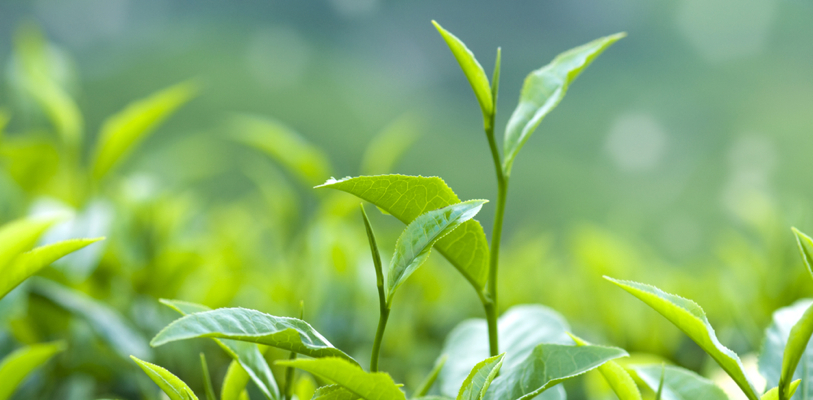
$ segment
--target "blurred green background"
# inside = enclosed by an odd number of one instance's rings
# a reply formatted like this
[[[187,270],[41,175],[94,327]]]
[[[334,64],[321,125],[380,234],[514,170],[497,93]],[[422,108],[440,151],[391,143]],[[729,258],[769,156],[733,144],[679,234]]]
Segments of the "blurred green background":
[[[75,296],[89,296],[122,315],[122,325],[147,339],[175,316],[155,301],[160,297],[196,301],[212,307],[243,306],[278,315],[296,315],[303,300],[306,319],[337,346],[365,361],[375,332],[377,305],[373,270],[356,201],[352,196],[310,189],[332,176],[392,173],[443,177],[462,199],[494,198],[496,185],[477,103],[460,68],[429,21],[435,19],[467,43],[490,74],[497,45],[503,47],[498,136],[516,103],[524,76],[565,50],[601,36],[625,30],[630,35],[607,51],[580,77],[556,111],[545,120],[516,163],[509,195],[500,285],[502,311],[515,304],[542,303],[564,313],[578,335],[635,352],[657,354],[689,368],[713,374],[703,352],[659,316],[601,279],[602,275],[647,282],[697,301],[705,309],[724,343],[740,353],[756,352],[772,311],[811,294],[789,227],[813,231],[808,173],[813,167],[813,4],[805,0],[551,1],[386,2],[381,0],[273,1],[66,0],[0,1],[0,70],[2,74],[0,135],[0,223],[29,215],[69,211],[75,216],[43,237],[44,242],[68,236],[108,236],[108,240],[63,261],[45,273]],[[25,285],[0,302],[0,355],[22,344],[68,337],[70,349],[23,388],[17,398],[152,398],[157,391],[123,354],[146,343],[116,346],[88,319],[38,284]],[[447,332],[463,319],[483,316],[475,295],[446,261],[435,254],[399,294],[382,354],[382,368],[413,387],[432,366]],[[196,94],[103,179],[91,181],[87,169],[103,122],[132,101],[191,78]],[[82,116],[82,142],[72,149],[60,143],[59,128],[25,84],[24,48],[42,34],[45,74],[76,103]],[[217,387],[228,361],[211,342],[197,341],[142,351],[199,389],[198,350],[210,356]],[[264,119],[277,119],[299,133],[286,148],[264,149],[244,144],[247,132],[266,129]],[[389,216],[371,214],[386,260],[403,225]],[[570,398],[601,398],[596,390],[574,384]],[[493,201],[478,217],[490,233]],[[270,351],[269,359],[287,356]]]

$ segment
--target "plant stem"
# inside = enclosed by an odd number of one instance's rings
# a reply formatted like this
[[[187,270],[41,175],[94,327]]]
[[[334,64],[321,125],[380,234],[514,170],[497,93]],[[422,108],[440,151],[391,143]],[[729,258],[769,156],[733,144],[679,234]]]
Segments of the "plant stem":
[[[284,400],[288,400],[292,399],[293,395],[293,387],[295,372],[293,367],[287,367],[285,371],[285,383]],[[299,319],[304,321],[304,301],[300,301],[300,310]],[[289,360],[295,360],[297,357],[297,353],[292,351],[289,356]]]
[[[370,367],[370,372],[378,372],[378,365],[380,349],[389,315],[389,309],[385,305],[381,307],[379,322],[374,341],[371,358]]]
[[[371,356],[370,367],[370,372],[377,372],[381,344],[389,315],[390,307],[387,301],[384,286],[384,278],[382,264],[373,230],[362,203],[361,210],[370,246],[376,273],[376,281],[378,292],[380,313],[379,322],[375,337]]]

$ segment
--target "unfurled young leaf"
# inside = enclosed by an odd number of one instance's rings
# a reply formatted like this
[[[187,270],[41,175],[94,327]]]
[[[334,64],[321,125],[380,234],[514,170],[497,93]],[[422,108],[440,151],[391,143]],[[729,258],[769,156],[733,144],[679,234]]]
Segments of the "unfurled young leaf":
[[[780,378],[778,388],[778,396],[779,400],[788,400],[792,395],[790,388],[792,382],[798,365],[806,351],[807,346],[813,333],[813,306],[811,304],[791,330],[785,347]]]
[[[798,247],[803,260],[808,269],[812,276],[813,274],[813,241],[810,237],[798,230],[795,227],[791,229],[795,234]]]
[[[658,392],[660,387],[661,396],[661,400],[693,400],[697,399],[710,400],[729,400],[724,391],[718,387],[711,381],[698,375],[691,371],[679,367],[658,365],[646,365],[644,366],[633,366],[632,368],[638,376],[651,390]]]
[[[758,400],[759,396],[747,376],[739,357],[732,351],[721,344],[717,338],[701,307],[692,301],[672,294],[666,293],[652,286],[634,282],[617,280],[605,276],[605,278],[641,300],[666,318],[675,325],[694,341],[719,364],[721,368],[729,374],[750,400]]]
[[[762,395],[761,400],[779,400],[779,388],[775,387]],[[796,393],[797,389],[801,382],[801,380],[796,380],[791,383],[788,392],[788,398],[792,397]]]
[[[234,340],[213,338],[214,341],[236,361],[239,363],[264,395],[270,400],[276,400],[280,398],[280,392],[271,370],[257,344],[253,343]],[[187,302],[175,300],[168,300],[162,299],[160,302],[179,312],[183,316],[200,312],[210,311],[211,309],[203,305]]]
[[[442,355],[436,362],[434,367],[426,377],[416,389],[412,397],[415,398],[419,398],[425,396],[429,392],[439,376],[441,371],[445,364],[448,359],[448,355]]]
[[[295,318],[273,316],[258,311],[240,308],[223,308],[214,310],[190,314],[174,321],[158,333],[151,341],[151,345],[155,347],[174,341],[203,337],[236,340],[267,345],[313,357],[341,357],[352,363],[357,363],[352,358],[336,348],[306,322]]]
[[[614,361],[609,361],[597,368],[610,387],[617,396],[619,400],[641,400],[641,394],[635,382],[626,370]],[[571,334],[569,335],[578,346],[588,345],[589,343]]]
[[[130,356],[148,376],[154,382],[159,386],[164,393],[166,393],[170,400],[198,400],[197,396],[193,392],[186,383],[173,374],[161,367],[151,363],[143,361],[133,356]]]
[[[766,379],[767,387],[774,387],[778,385],[783,374],[787,376],[785,371],[787,359],[784,355],[787,351],[788,343],[792,330],[802,321],[813,305],[813,301],[809,299],[802,299],[790,306],[781,308],[774,312],[772,322],[766,330],[758,361],[759,372]],[[806,366],[813,357],[813,343],[808,343],[804,350],[802,360],[795,369],[793,376],[793,380],[801,380],[803,388],[813,381],[813,369]],[[810,400],[811,394],[803,396],[804,391],[800,390],[794,397],[795,400]]]
[[[296,132],[291,128],[280,122],[273,119],[243,115],[233,117],[230,121],[229,127],[234,133],[237,140],[255,148],[267,154],[300,179],[307,185],[315,185],[331,174],[328,158],[323,152],[306,141]]]
[[[343,191],[370,202],[406,224],[410,223],[419,216],[429,211],[460,203],[459,199],[441,178],[397,175],[379,175],[348,178],[340,180],[330,180],[317,188],[325,187]],[[472,285],[479,293],[484,290],[488,272],[489,246],[483,229],[478,221],[471,219],[438,241],[434,246]]]
[[[55,221],[53,218],[23,218],[0,226],[0,271],[4,271],[10,262],[23,253],[31,249],[36,243],[39,238]]]
[[[229,365],[221,389],[221,400],[240,400],[247,399],[246,386],[250,378],[244,368],[236,361],[232,361]]]
[[[506,371],[493,381],[485,397],[490,400],[526,400],[534,398],[548,389],[568,379],[579,375],[598,367],[610,360],[628,355],[624,350],[617,348],[591,345],[579,346],[568,346],[556,344],[540,344],[535,347],[531,354],[514,368]]]
[[[519,151],[538,126],[544,117],[556,107],[565,95],[570,85],[593,60],[611,45],[626,35],[624,32],[598,39],[560,54],[549,64],[536,71],[531,72],[526,78],[522,88],[518,105],[510,118],[506,128],[503,150],[503,170],[506,176],[510,175],[513,163]]]
[[[461,40],[440,26],[434,19],[432,22],[445,41],[460,65],[470,84],[480,105],[482,112],[486,129],[489,129],[493,118],[494,107],[491,87],[487,76],[482,67],[473,54]]]
[[[399,286],[426,261],[431,251],[432,246],[439,240],[476,215],[487,201],[483,200],[471,200],[466,202],[455,204],[436,210],[430,211],[418,217],[409,224],[398,239],[388,273],[386,282],[387,286],[387,304],[391,304],[392,298]]]
[[[277,364],[283,366],[289,366],[309,372],[322,378],[333,382],[363,399],[368,400],[405,400],[405,396],[389,375],[381,372],[371,373],[366,372],[357,365],[347,361],[346,359],[334,357],[278,361]]]
[[[105,238],[96,238],[92,239],[72,239],[38,247],[32,250],[19,255],[5,267],[0,267],[0,298],[4,297],[9,292],[25,280],[35,274],[43,268],[66,255],[67,255]]]
[[[97,180],[103,177],[116,165],[122,161],[137,144],[145,138],[181,106],[190,100],[197,92],[196,86],[188,81],[173,86],[130,104],[122,111],[110,117],[103,123],[96,148],[92,169],[92,175]]]
[[[505,353],[489,358],[477,364],[472,370],[468,376],[464,381],[458,394],[457,400],[482,400],[484,397],[492,381],[497,377],[504,359]]]
[[[6,400],[10,398],[16,389],[32,371],[46,362],[56,354],[64,351],[66,345],[62,342],[53,342],[27,346],[17,350],[8,355],[0,361],[0,400]]]

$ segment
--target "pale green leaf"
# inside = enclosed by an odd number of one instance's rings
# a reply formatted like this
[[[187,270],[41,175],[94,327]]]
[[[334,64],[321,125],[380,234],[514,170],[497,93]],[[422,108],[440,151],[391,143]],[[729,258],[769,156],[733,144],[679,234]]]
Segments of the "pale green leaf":
[[[767,387],[774,387],[778,385],[784,366],[784,355],[788,339],[794,326],[800,322],[805,314],[813,305],[813,299],[802,299],[790,306],[781,308],[774,312],[771,324],[766,329],[758,360],[759,373],[766,379]],[[809,386],[813,379],[813,368],[810,364],[813,360],[813,343],[809,342],[805,349],[803,360],[796,368],[793,378],[795,380],[801,380],[801,389],[791,398],[795,400],[813,400],[813,391],[809,390]]]
[[[125,158],[134,148],[138,143],[144,139],[180,107],[191,99],[197,92],[196,86],[188,81],[170,87],[145,98],[129,104],[125,109],[110,117],[103,123],[99,136],[92,168],[92,174],[95,179],[100,179]]]
[[[745,373],[740,358],[732,351],[721,344],[701,307],[692,301],[681,297],[664,292],[652,286],[633,282],[616,280],[605,276],[605,278],[641,300],[666,318],[681,330],[694,341],[717,362],[724,371],[729,374],[750,400],[758,400],[759,396]]]
[[[518,105],[510,118],[506,128],[503,150],[503,169],[506,176],[510,175],[514,160],[519,151],[538,126],[544,117],[556,107],[565,95],[570,85],[579,75],[595,58],[616,41],[624,37],[624,32],[598,39],[560,54],[549,64],[529,74],[526,78],[522,88]]]
[[[64,342],[53,342],[27,346],[20,349],[16,350],[5,357],[0,363],[0,400],[6,400],[10,398],[16,389],[32,371],[46,362],[56,354],[62,352],[65,348]]]
[[[552,309],[539,305],[522,305],[513,307],[505,312],[498,320],[498,332],[500,340],[500,350],[506,353],[500,373],[508,373],[519,365],[533,350],[536,345],[544,343],[573,344],[567,333],[569,327],[563,317]],[[469,373],[477,363],[490,356],[487,325],[485,319],[472,319],[461,322],[447,337],[441,353],[449,357],[441,371],[439,385],[441,394],[450,397],[455,397]],[[544,393],[545,399],[564,399],[564,390],[559,387]]]
[[[404,395],[388,374],[380,372],[372,373],[365,372],[357,365],[347,361],[346,359],[334,357],[326,357],[326,358],[290,360],[277,362],[278,365],[294,367],[309,372],[322,378],[331,381],[366,400],[392,400],[405,399]]]
[[[779,388],[775,387],[762,395],[761,400],[779,400]],[[788,392],[789,396],[794,396],[797,390],[797,389],[801,382],[801,380],[794,380],[790,385]]]
[[[432,22],[445,41],[460,65],[470,84],[480,105],[482,111],[485,128],[489,130],[494,110],[492,92],[487,76],[482,67],[471,52],[461,40],[440,26],[434,19]]]
[[[492,383],[486,394],[485,398],[491,400],[525,400],[534,398],[548,389],[564,381],[594,369],[610,360],[628,355],[624,350],[617,348],[591,345],[579,346],[568,346],[556,344],[538,344],[527,358],[514,368],[505,371],[496,379]]]
[[[439,378],[440,373],[448,359],[448,355],[442,355],[436,362],[433,368],[423,381],[421,383],[415,391],[413,397],[422,397],[426,395],[431,389],[435,382]]]
[[[270,156],[308,185],[315,185],[331,174],[328,158],[322,151],[306,141],[294,130],[280,122],[272,119],[249,116],[235,116],[230,121],[230,128],[238,140],[259,150]]]
[[[359,396],[339,385],[329,385],[318,388],[311,399],[314,400],[354,400],[359,399]]]
[[[491,383],[496,377],[500,370],[504,359],[505,353],[484,360],[476,365],[464,381],[457,396],[457,400],[482,400],[484,397]]]
[[[273,400],[280,398],[280,394],[278,386],[274,378],[270,368],[264,358],[257,344],[253,343],[234,340],[213,338],[213,340],[231,356],[235,361],[239,362],[245,371],[260,390],[268,399]],[[183,315],[191,314],[201,312],[210,311],[211,309],[203,305],[187,302],[175,300],[167,300],[163,299],[159,301]]]
[[[651,365],[633,366],[632,368],[641,380],[653,391],[657,391],[663,378],[662,385],[661,400],[693,400],[697,399],[710,400],[728,400],[728,398],[723,390],[718,387],[711,381],[698,375],[691,371],[678,367],[673,366]]]
[[[778,386],[778,396],[779,400],[788,400],[792,395],[790,392],[790,386],[802,356],[805,355],[807,346],[813,333],[813,306],[811,304],[791,330],[785,347],[782,365],[782,370]]]
[[[25,218],[16,220],[0,226],[0,271],[4,271],[8,264],[21,254],[31,249],[36,243],[39,238],[55,221],[53,218]]]
[[[641,400],[642,396],[635,382],[626,370],[614,361],[609,361],[597,368],[610,387],[620,400]],[[571,334],[570,336],[578,346],[588,345],[589,343]]]
[[[21,254],[14,259],[7,267],[0,267],[0,298],[4,297],[9,292],[25,280],[35,274],[43,268],[66,255],[67,255],[105,238],[96,238],[92,239],[72,239],[42,246]]]
[[[399,286],[426,261],[434,244],[467,221],[473,218],[487,201],[483,200],[471,200],[466,202],[455,204],[436,210],[430,211],[418,217],[409,224],[398,239],[387,276],[387,303],[391,304],[393,295]]]
[[[244,368],[236,361],[232,361],[229,365],[221,389],[221,400],[241,400],[248,397],[245,388],[250,378]]]
[[[408,224],[424,213],[451,205],[460,203],[459,199],[441,178],[435,177],[392,175],[379,175],[343,179],[338,181],[332,179],[320,186],[344,191],[372,203],[406,224]],[[483,229],[478,221],[471,219],[433,245],[480,293],[484,290],[488,272],[489,246]]]
[[[202,377],[204,385],[206,400],[216,400],[215,394],[210,375],[207,362],[204,353],[200,353],[201,364],[202,370]]]
[[[799,250],[804,262],[807,267],[809,272],[813,275],[813,240],[807,235],[798,230],[795,227],[791,229],[794,232]]]
[[[161,367],[151,363],[143,361],[133,356],[130,356],[148,376],[152,380],[156,383],[163,392],[166,393],[170,400],[198,400],[197,396],[193,392],[186,383],[165,369]]]
[[[151,341],[151,345],[155,347],[174,341],[204,337],[237,340],[267,345],[313,357],[341,357],[355,364],[352,358],[336,348],[306,322],[295,318],[273,316],[258,311],[241,308],[222,308],[214,310],[190,314],[174,321],[158,333]]]

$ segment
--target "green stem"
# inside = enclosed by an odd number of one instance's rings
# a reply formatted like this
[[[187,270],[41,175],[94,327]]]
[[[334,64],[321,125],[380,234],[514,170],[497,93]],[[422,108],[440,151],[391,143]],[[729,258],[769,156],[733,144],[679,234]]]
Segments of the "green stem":
[[[384,305],[381,310],[378,327],[376,333],[372,351],[370,366],[370,372],[378,372],[378,366],[380,349],[389,315],[389,309]]]
[[[499,256],[508,184],[508,180],[503,171],[498,148],[494,137],[493,126],[493,116],[492,123],[486,127],[486,132],[495,168],[497,181],[498,190],[496,208],[491,240],[489,267],[488,284],[486,291],[488,301],[484,303],[488,325],[489,337],[489,344],[491,356],[496,356],[499,352],[499,343],[497,325],[497,302],[498,298],[497,285],[499,262]]]
[[[390,310],[390,306],[387,301],[385,290],[385,285],[382,264],[374,233],[362,203],[361,208],[362,217],[364,221],[376,273],[376,281],[379,298],[380,317],[378,326],[375,337],[371,356],[370,367],[370,372],[377,372],[381,344],[389,315]]]
[[[291,400],[293,396],[293,385],[294,383],[295,371],[293,367],[287,367],[285,371],[285,383],[284,400]],[[304,321],[304,301],[300,301],[300,310],[299,319]],[[297,357],[297,353],[292,351],[289,356],[289,360],[295,360]]]

